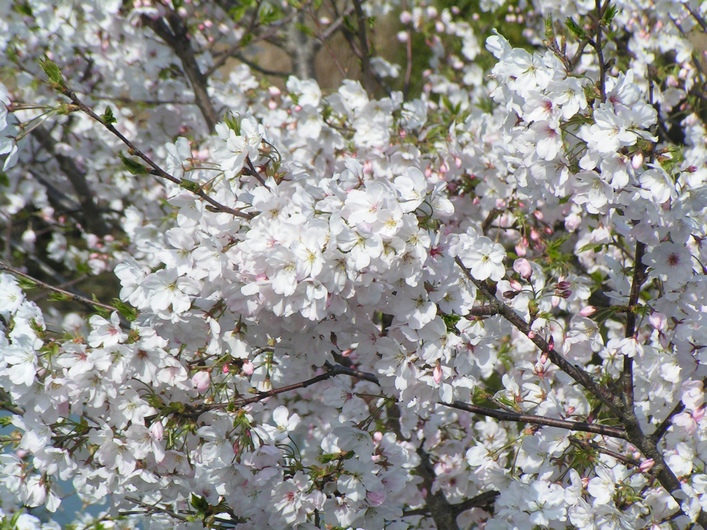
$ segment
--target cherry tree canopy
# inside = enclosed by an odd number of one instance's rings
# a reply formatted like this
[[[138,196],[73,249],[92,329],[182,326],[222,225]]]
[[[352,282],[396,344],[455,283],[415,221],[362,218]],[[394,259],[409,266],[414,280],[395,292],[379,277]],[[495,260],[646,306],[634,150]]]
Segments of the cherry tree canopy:
[[[694,0],[476,1],[437,3],[420,0],[0,0],[0,407],[4,411],[0,461],[0,528],[60,529],[52,515],[72,493],[91,509],[74,522],[75,528],[395,529],[667,528],[707,527],[707,426],[704,385],[707,374],[707,111],[705,107],[707,4]],[[266,44],[287,56],[292,70],[279,70],[263,59]],[[344,81],[326,89],[315,58],[326,61]]]

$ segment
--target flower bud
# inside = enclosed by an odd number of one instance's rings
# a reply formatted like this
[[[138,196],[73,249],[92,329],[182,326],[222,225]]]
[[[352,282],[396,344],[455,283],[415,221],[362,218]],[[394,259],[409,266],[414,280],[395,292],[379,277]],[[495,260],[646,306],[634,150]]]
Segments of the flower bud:
[[[211,383],[210,373],[207,371],[200,371],[195,374],[192,378],[192,383],[193,385],[199,393],[204,393],[210,387]]]

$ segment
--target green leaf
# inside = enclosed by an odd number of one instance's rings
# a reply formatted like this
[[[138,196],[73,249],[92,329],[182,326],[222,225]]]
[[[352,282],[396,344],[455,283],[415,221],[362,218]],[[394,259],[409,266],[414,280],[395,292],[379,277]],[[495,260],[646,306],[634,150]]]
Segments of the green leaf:
[[[150,169],[136,161],[127,157],[122,153],[118,153],[121,160],[129,172],[134,175],[146,175],[150,173]]]
[[[586,37],[586,33],[583,28],[581,28],[573,19],[569,18],[565,22],[565,23],[569,30],[578,38],[583,39]]]
[[[58,66],[51,60],[47,57],[43,58],[45,59],[40,60],[40,66],[52,84],[63,87],[64,85],[64,81],[63,76]]]
[[[116,118],[115,118],[111,108],[110,106],[107,106],[102,117],[102,121],[107,125],[111,125],[117,122]]]
[[[610,26],[614,18],[618,11],[617,5],[609,5],[606,9],[602,21],[606,26]]]
[[[241,5],[233,8],[229,10],[229,15],[233,21],[237,23],[241,21],[247,11],[249,7]]]
[[[20,288],[24,291],[28,291],[33,289],[37,287],[37,284],[33,281],[25,277],[17,277],[16,279]]]
[[[71,297],[63,293],[53,291],[49,293],[48,298],[49,301],[58,302],[62,302],[71,300]]]
[[[180,183],[180,187],[192,192],[197,193],[201,191],[201,187],[197,182],[187,179],[182,179]]]
[[[196,509],[199,513],[203,514],[209,509],[209,504],[204,497],[196,495],[192,493],[190,501],[192,507]]]
[[[275,5],[264,4],[261,8],[258,14],[261,25],[269,25],[282,19],[283,15],[282,11]]]
[[[456,325],[462,317],[454,314],[441,314],[442,319],[446,326],[448,332],[453,333],[457,332]]]
[[[545,38],[550,41],[554,40],[554,36],[553,19],[551,16],[545,19]]]
[[[315,33],[313,29],[304,24],[298,23],[294,24],[298,30],[303,34],[307,36],[314,37]]]
[[[133,307],[119,299],[115,298],[112,301],[112,305],[117,308],[120,313],[124,318],[130,322],[134,321],[137,318],[138,314],[137,310]]]
[[[15,2],[13,6],[14,10],[18,13],[25,16],[33,17],[33,12],[29,2],[25,1],[26,2]]]
[[[224,123],[238,136],[240,136],[241,130],[241,120],[240,116],[234,115],[229,112],[224,118]]]

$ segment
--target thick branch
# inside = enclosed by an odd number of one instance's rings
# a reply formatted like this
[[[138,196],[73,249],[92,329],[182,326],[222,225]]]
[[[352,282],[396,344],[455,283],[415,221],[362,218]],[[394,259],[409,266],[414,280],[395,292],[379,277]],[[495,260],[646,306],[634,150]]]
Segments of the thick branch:
[[[300,79],[312,79],[316,78],[315,65],[314,60],[319,44],[316,40],[303,33],[293,21],[286,26],[286,38],[284,42],[284,47],[291,60],[293,73]],[[304,15],[304,11],[300,11],[297,16],[300,25],[305,23]]]
[[[503,317],[524,334],[556,365],[610,408],[624,427],[626,435],[625,439],[635,446],[646,458],[651,459],[656,463],[653,470],[660,483],[678,503],[681,489],[679,480],[668,466],[653,440],[642,432],[639,422],[632,407],[627,407],[621,397],[613,394],[608,390],[597,385],[588,373],[579,367],[572,364],[555,350],[542,338],[531,332],[530,326],[511,308],[497,300],[485,283],[475,279],[458,256],[456,261],[468,277]],[[703,509],[698,516],[698,522],[707,529],[707,513]]]
[[[428,510],[434,521],[437,528],[447,530],[457,530],[458,526],[456,522],[457,513],[454,508],[446,499],[441,489],[433,494],[431,493],[434,481],[435,475],[434,469],[428,454],[420,447],[417,452],[421,460],[416,469],[418,473],[423,479],[423,485],[428,493],[426,500]]]
[[[621,418],[621,412],[619,408],[621,403],[606,389],[599,387],[587,372],[578,366],[572,364],[558,352],[543,338],[532,332],[530,325],[511,308],[498,300],[483,281],[476,280],[458,256],[455,260],[465,274],[475,285],[497,311],[501,315],[526,336],[555,364],[576,381],[588,390],[605,404]]]
[[[360,0],[353,0],[353,4],[357,19],[357,33],[361,52],[360,56],[363,75],[363,79],[364,87],[370,96],[374,94],[374,81],[375,77],[370,62],[370,50],[368,44],[368,38],[366,28],[367,21]]]
[[[175,53],[182,63],[183,70],[189,80],[195,97],[195,103],[199,108],[206,122],[210,133],[214,133],[219,117],[208,94],[208,79],[199,68],[186,26],[183,19],[174,11],[170,11],[166,18],[152,18],[146,15],[141,15],[141,21],[155,32]]]

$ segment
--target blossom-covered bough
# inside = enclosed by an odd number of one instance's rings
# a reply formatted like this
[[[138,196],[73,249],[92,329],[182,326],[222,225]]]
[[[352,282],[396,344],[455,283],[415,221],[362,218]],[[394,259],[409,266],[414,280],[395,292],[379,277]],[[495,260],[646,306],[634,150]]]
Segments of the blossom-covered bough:
[[[4,157],[0,201],[0,405],[3,409],[0,463],[0,521],[4,527],[59,528],[51,516],[73,492],[91,509],[74,522],[76,528],[653,528],[707,527],[706,308],[707,160],[702,42],[707,8],[697,2],[535,1],[522,10],[497,0],[481,2],[477,11],[428,2],[163,0],[0,1],[0,152]],[[266,65],[253,47],[267,43],[281,48],[293,63],[291,73]],[[328,90],[316,81],[318,49],[345,79]],[[397,24],[401,52],[378,56],[382,35]],[[336,49],[331,38],[340,33],[348,49]]]

